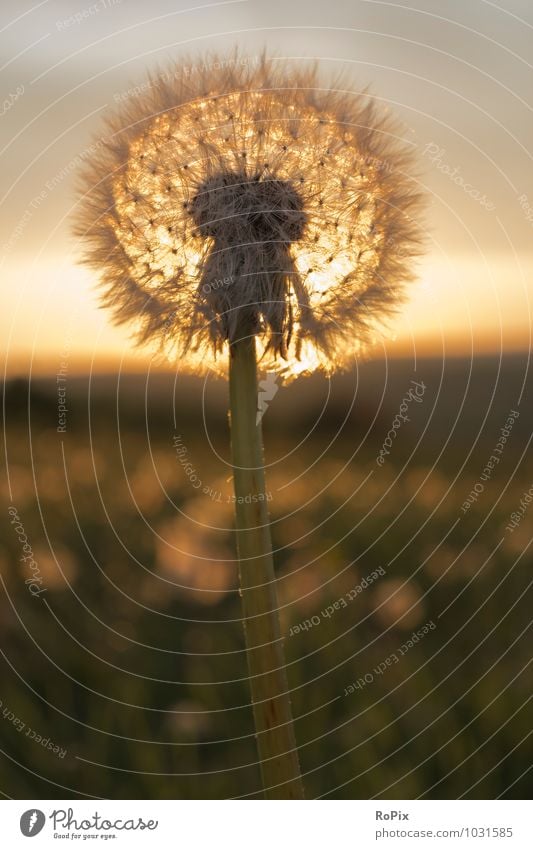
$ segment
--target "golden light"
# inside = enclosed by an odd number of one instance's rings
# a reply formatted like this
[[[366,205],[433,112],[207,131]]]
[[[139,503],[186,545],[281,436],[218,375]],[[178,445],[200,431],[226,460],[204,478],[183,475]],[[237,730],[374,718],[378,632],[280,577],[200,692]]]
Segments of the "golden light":
[[[256,336],[261,365],[288,378],[319,369],[330,372],[349,363],[372,337],[377,325],[396,309],[411,273],[411,260],[419,252],[419,233],[416,216],[421,200],[411,173],[411,160],[394,127],[368,98],[320,88],[314,72],[276,74],[264,63],[254,68],[232,68],[224,74],[209,73],[188,86],[175,75],[150,87],[147,96],[112,121],[113,137],[104,155],[96,157],[89,173],[89,190],[83,204],[79,232],[90,239],[87,261],[99,269],[106,292],[105,303],[113,308],[117,322],[135,321],[141,342],[155,341],[186,370],[226,372],[225,346],[244,319]]]

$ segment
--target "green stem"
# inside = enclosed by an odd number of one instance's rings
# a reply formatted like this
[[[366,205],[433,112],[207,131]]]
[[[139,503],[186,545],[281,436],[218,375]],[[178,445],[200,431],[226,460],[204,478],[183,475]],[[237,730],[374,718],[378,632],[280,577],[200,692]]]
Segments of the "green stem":
[[[296,745],[279,620],[268,512],[266,498],[261,423],[256,424],[258,397],[255,339],[252,335],[231,344],[230,350],[230,401],[232,456],[236,502],[236,523],[240,581],[245,639],[258,750],[265,794],[268,799],[303,799],[304,795]]]

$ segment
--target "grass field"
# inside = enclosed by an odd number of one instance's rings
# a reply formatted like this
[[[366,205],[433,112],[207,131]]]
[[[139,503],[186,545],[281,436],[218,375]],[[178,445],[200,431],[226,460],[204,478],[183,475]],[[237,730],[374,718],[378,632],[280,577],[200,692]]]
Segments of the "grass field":
[[[533,510],[523,498],[533,484],[531,451],[533,386],[525,355],[499,359],[368,362],[357,373],[332,380],[314,378],[278,388],[264,415],[269,504],[272,516],[279,599],[302,768],[308,797],[382,798],[524,798],[531,786],[531,546]],[[4,512],[0,557],[3,585],[0,616],[1,677],[1,790],[13,798],[204,798],[251,797],[260,793],[236,580],[225,384],[163,374],[81,377],[64,374],[65,432],[58,432],[57,379],[13,380],[5,385],[7,476],[2,480]],[[513,512],[521,519],[510,529]]]

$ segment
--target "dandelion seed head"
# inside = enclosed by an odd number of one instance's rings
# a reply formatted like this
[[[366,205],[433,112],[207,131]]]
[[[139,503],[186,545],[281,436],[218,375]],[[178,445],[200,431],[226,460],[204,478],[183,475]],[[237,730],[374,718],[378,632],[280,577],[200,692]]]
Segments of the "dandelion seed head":
[[[321,84],[315,68],[296,69],[285,63],[264,59],[257,63],[213,61],[192,77],[173,72],[152,79],[151,87],[109,119],[109,140],[85,168],[77,231],[87,244],[85,260],[99,271],[104,301],[119,323],[134,322],[140,343],[153,341],[191,371],[225,370],[224,352],[232,341],[255,333],[262,366],[287,378],[319,369],[329,372],[345,366],[362,352],[384,320],[399,306],[421,244],[418,218],[421,206],[411,155],[394,124],[368,96]]]

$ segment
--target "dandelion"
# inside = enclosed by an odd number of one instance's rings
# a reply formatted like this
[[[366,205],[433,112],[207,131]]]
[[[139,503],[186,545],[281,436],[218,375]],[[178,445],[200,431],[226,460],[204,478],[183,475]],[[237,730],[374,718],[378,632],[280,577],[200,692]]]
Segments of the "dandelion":
[[[265,793],[272,798],[299,798],[303,796],[279,625],[267,509],[257,372],[258,367],[285,380],[320,369],[327,374],[351,364],[401,302],[420,245],[418,223],[420,197],[413,175],[411,151],[398,137],[397,127],[370,97],[343,90],[340,83],[322,88],[316,68],[297,68],[264,58],[251,64],[235,58],[231,61],[216,60],[151,77],[139,96],[128,100],[109,121],[107,141],[85,167],[77,234],[87,242],[85,259],[100,275],[104,305],[111,308],[116,322],[135,324],[138,342],[155,344],[190,371],[226,373],[229,358],[230,403],[237,533],[243,613],[254,714]]]

